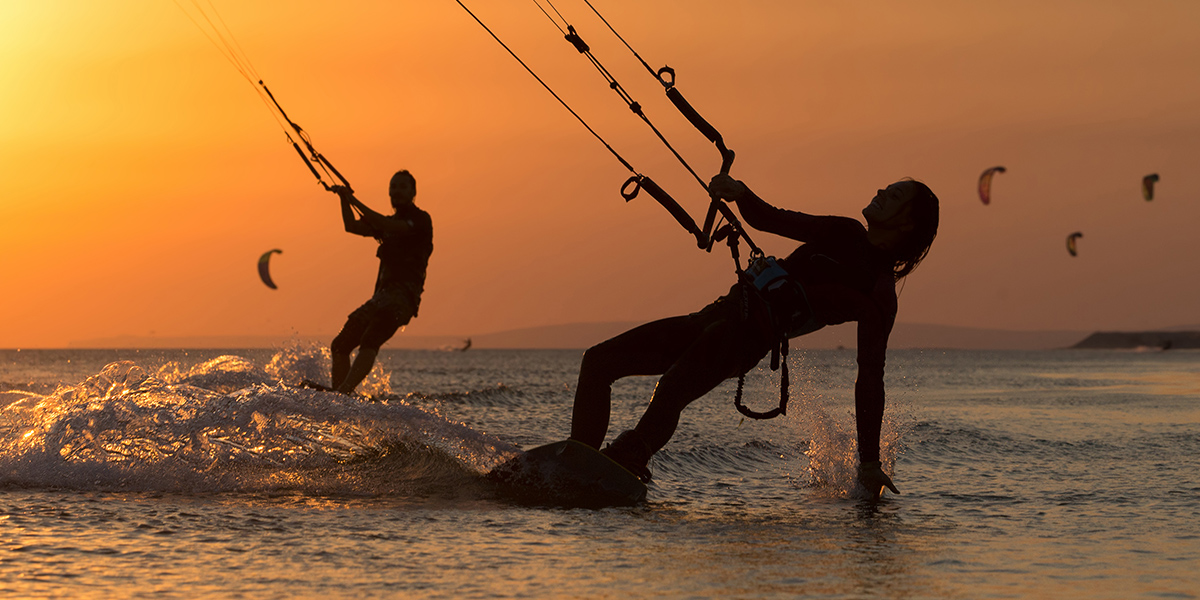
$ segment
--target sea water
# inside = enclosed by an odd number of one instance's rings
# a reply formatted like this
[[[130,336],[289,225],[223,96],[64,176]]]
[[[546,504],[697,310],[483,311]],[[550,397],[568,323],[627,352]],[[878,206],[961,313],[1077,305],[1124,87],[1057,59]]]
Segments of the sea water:
[[[299,346],[270,350],[190,351],[0,350],[0,591],[5,597],[484,598],[534,597],[941,598],[1194,598],[1200,579],[1200,352],[1016,351],[889,351],[882,459],[902,493],[870,503],[855,486],[854,350],[792,351],[789,415],[767,422],[745,420],[732,408],[733,382],[727,382],[688,408],[673,440],[650,462],[654,477],[645,505],[597,510],[527,506],[507,502],[479,476],[515,452],[566,437],[581,351],[384,351],[376,371],[354,398],[298,387],[303,377],[328,382],[328,351]],[[639,376],[615,384],[612,434],[633,426],[649,399],[656,379]],[[778,376],[764,364],[748,375],[746,403],[763,412],[778,403]]]

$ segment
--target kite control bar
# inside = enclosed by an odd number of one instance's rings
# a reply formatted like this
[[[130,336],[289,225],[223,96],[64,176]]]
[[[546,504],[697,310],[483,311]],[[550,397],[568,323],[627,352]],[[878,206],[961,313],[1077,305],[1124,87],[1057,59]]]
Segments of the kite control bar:
[[[290,134],[285,131],[286,136],[306,165],[322,186],[328,191],[333,191],[331,185],[326,182],[317,168],[318,165],[338,180],[342,186],[352,193],[354,193],[348,181],[323,155],[316,151],[307,134],[300,126],[290,119],[263,81],[259,80],[258,82],[285,121],[292,127],[308,151],[308,155],[304,151]]]
[[[668,66],[664,66],[655,73],[657,78],[664,87],[668,98],[688,121],[702,133],[708,140],[716,145],[722,157],[720,173],[728,175],[736,154],[725,146],[722,135],[698,113],[675,87],[675,70]]]
[[[671,214],[683,228],[696,237],[697,243],[703,249],[711,244],[708,235],[699,229],[689,214],[664,190],[653,181],[650,177],[638,174],[629,178],[621,188],[621,195],[627,202],[633,200],[640,190],[645,190]]]
[[[316,151],[306,132],[289,117],[272,93],[255,71],[249,60],[210,1],[206,7],[193,0],[193,11],[186,8],[182,2],[175,3],[238,71],[254,89],[283,130],[288,141],[317,180],[327,191],[334,191],[334,187],[339,185],[348,190],[352,189],[349,183],[325,157]],[[292,136],[293,131],[305,148]],[[280,121],[281,116],[286,125]],[[327,179],[335,183],[330,184]]]
[[[716,146],[722,157],[720,173],[728,175],[736,154],[726,146],[719,131],[704,119],[690,104],[675,86],[675,70],[668,66],[664,66],[655,72],[655,76],[665,89],[666,96],[677,109],[697,130]],[[712,230],[717,212],[721,212],[722,216],[733,225],[735,229],[753,249],[757,249],[745,233],[737,219],[719,198],[712,196],[701,233],[697,238],[701,248],[711,250],[712,242]]]
[[[680,205],[648,177],[634,171],[634,175],[625,182],[620,191],[627,202],[635,198],[639,190],[643,188],[671,213],[684,229],[696,237],[697,244],[701,249],[710,250],[713,243],[712,231],[718,209],[732,223],[737,231],[745,237],[731,211],[721,209],[721,200],[712,198],[703,230],[698,228],[693,220]],[[551,20],[577,52],[586,56],[607,82],[608,86],[617,93],[633,112],[646,123],[660,140],[708,192],[708,186],[646,115],[643,109],[594,55],[577,30],[549,3],[565,25],[566,30],[543,8],[543,12]],[[716,145],[722,156],[721,173],[728,174],[734,159],[734,152],[727,148],[720,133],[698,113],[675,87],[675,71],[667,65],[655,72],[645,61],[640,61],[646,68],[666,89],[666,95],[685,118],[709,140]]]

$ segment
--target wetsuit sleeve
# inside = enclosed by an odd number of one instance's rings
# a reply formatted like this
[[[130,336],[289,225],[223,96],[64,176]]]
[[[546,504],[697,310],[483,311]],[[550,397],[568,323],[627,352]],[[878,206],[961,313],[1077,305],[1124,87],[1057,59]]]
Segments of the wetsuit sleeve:
[[[857,335],[858,351],[858,375],[855,387],[855,402],[856,426],[861,462],[879,461],[881,428],[885,404],[884,371],[888,339],[895,320],[894,301],[894,290],[891,294],[891,306],[882,309],[872,301],[859,319]]]
[[[801,212],[782,209],[773,206],[760,198],[747,188],[747,193],[736,200],[739,211],[746,223],[755,229],[807,243],[829,242],[834,243],[847,238],[862,237],[864,228],[857,220],[838,216],[816,216]]]

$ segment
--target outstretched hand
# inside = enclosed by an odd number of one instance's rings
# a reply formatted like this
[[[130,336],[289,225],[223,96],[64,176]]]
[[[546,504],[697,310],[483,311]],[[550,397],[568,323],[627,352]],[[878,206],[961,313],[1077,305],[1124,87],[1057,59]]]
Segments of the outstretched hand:
[[[859,481],[866,490],[872,499],[878,499],[882,494],[883,488],[885,487],[895,494],[900,494],[899,490],[895,487],[889,476],[882,471],[880,460],[862,463],[859,468],[858,477]]]
[[[718,174],[711,179],[709,186],[709,192],[715,198],[719,198],[729,202],[734,202],[738,200],[748,193],[748,189],[742,182],[735,179],[727,174]]]
[[[341,185],[334,185],[329,187],[329,191],[333,192],[343,199],[348,199],[353,197],[353,193],[349,187]]]

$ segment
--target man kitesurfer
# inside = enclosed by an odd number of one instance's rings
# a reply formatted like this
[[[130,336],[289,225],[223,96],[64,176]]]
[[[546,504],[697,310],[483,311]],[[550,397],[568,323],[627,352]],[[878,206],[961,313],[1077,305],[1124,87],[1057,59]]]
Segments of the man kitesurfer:
[[[672,438],[684,408],[726,380],[746,372],[789,338],[809,333],[824,326],[857,321],[858,378],[855,387],[855,408],[860,459],[859,480],[874,498],[884,487],[897,492],[890,478],[881,469],[879,439],[884,410],[884,367],[887,344],[897,313],[896,283],[914,269],[927,254],[938,229],[938,199],[925,184],[905,179],[882,188],[862,212],[867,225],[846,217],[813,215],[776,208],[755,195],[744,183],[720,174],[709,185],[714,196],[736,204],[746,225],[803,243],[783,260],[760,258],[726,294],[698,312],[647,323],[588,349],[583,358],[575,397],[570,438],[599,449],[609,425],[612,382],[631,375],[661,375],[647,409],[634,429],[624,432],[601,451],[644,480],[650,479],[648,460]]]
[[[345,394],[351,394],[372,369],[380,347],[413,318],[417,315],[425,280],[428,261],[432,251],[432,223],[429,214],[415,206],[416,180],[407,170],[401,170],[391,177],[389,192],[394,214],[389,216],[374,211],[358,200],[347,186],[332,186],[331,190],[339,195],[344,226],[348,233],[375,238],[379,243],[377,253],[380,263],[373,296],[349,315],[343,328],[331,343],[332,364],[331,379],[333,390]],[[351,354],[356,347],[358,351],[352,363]]]

